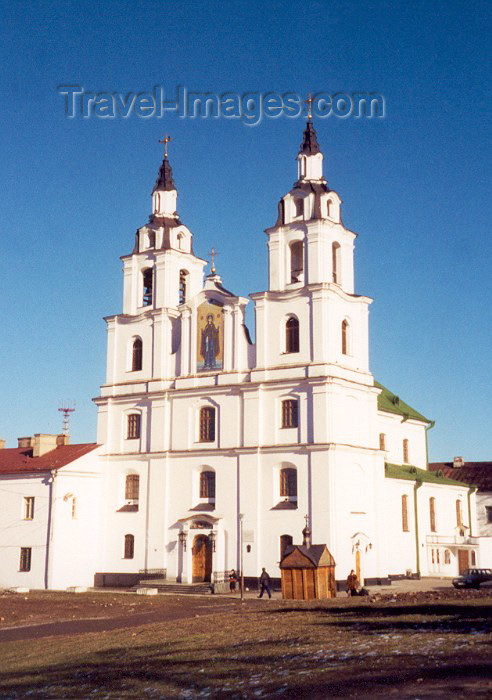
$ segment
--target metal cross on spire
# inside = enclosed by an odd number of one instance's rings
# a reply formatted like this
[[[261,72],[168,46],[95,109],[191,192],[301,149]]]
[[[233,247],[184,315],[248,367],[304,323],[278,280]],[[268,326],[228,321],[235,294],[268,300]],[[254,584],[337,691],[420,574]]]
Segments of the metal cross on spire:
[[[164,138],[159,140],[159,144],[160,143],[164,144],[164,157],[167,158],[168,156],[168,143],[172,140],[170,136],[166,134]]]
[[[308,115],[307,113],[308,120],[312,120],[312,103],[314,102],[314,98],[312,97],[311,93],[308,93],[308,98],[303,102],[308,105]]]
[[[304,517],[306,523],[306,527],[309,527],[309,516],[306,514]]]
[[[209,253],[212,259],[211,268],[211,274],[215,274],[216,273],[215,260],[216,255],[218,254],[214,247],[213,246],[211,250]]]

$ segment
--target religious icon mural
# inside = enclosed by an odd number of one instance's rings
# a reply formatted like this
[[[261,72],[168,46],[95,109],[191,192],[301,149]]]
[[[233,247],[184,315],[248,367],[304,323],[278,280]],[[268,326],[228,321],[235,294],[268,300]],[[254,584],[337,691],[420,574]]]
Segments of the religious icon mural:
[[[197,371],[201,372],[219,370],[223,369],[223,349],[224,323],[222,305],[205,302],[198,307],[197,314]]]

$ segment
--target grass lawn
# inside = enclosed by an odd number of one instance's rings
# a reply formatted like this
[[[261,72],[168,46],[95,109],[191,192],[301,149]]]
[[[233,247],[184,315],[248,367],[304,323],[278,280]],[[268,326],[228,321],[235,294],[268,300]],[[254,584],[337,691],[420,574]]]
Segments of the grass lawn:
[[[492,605],[491,596],[453,598],[427,601],[420,595],[418,602],[396,601],[389,596],[374,600],[308,602],[253,600],[217,606],[218,600],[199,600],[201,612],[195,616],[105,632],[0,643],[0,698],[11,698],[190,698],[213,697],[257,698],[265,697],[304,698],[398,696],[402,698],[449,697],[458,698],[473,694],[474,698],[492,697],[490,614]],[[91,605],[108,605],[112,599],[127,609],[187,608],[186,596],[145,600],[132,596],[82,594],[69,599],[75,605],[86,605],[86,617]],[[69,597],[38,593],[41,608],[49,599],[51,610]],[[59,618],[68,619],[73,612],[63,615],[67,603],[59,607]]]

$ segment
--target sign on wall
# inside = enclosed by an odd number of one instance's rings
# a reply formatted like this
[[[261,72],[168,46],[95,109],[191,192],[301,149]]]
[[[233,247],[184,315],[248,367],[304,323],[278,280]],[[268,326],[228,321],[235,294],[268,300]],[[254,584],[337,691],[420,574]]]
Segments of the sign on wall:
[[[219,370],[223,369],[223,354],[224,320],[222,306],[218,302],[214,303],[204,302],[198,307],[197,314],[197,371],[201,372]]]

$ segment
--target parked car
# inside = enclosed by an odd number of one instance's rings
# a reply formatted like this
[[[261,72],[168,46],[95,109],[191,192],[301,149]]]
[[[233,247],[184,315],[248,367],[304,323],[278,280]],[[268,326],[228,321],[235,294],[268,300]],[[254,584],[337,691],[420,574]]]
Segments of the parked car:
[[[452,581],[454,588],[479,588],[482,583],[488,582],[492,582],[492,569],[484,569],[473,568],[465,570],[463,574]]]

